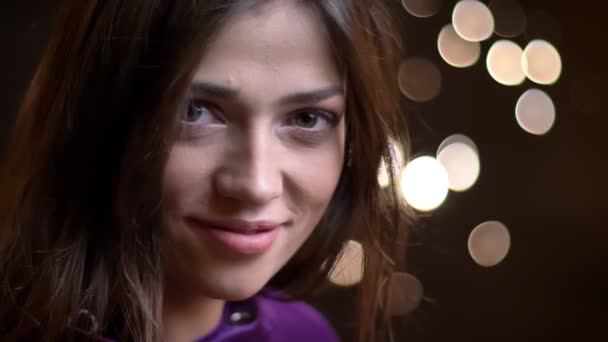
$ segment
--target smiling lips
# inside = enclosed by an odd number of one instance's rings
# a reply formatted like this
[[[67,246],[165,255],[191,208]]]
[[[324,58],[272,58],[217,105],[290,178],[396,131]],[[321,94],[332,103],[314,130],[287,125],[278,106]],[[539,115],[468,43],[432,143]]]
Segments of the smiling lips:
[[[253,256],[262,254],[269,249],[276,238],[281,224],[271,221],[220,220],[216,221],[196,218],[188,218],[187,221],[213,240],[217,242],[226,249],[236,254],[246,256]]]

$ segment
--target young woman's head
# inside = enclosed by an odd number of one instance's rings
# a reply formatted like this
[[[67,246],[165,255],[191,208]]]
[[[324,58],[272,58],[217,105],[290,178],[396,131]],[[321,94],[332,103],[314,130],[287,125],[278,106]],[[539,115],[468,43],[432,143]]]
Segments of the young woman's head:
[[[208,43],[193,76],[185,107],[178,115],[178,135],[170,148],[163,176],[163,206],[168,244],[166,250],[174,282],[193,288],[180,293],[201,291],[218,298],[241,299],[252,296],[280,270],[310,235],[322,217],[337,186],[344,163],[346,97],[342,77],[336,66],[321,18],[308,5],[294,1],[263,2],[251,9],[225,19]],[[250,234],[261,230],[267,233],[244,235],[224,230],[206,229],[210,224]]]
[[[119,335],[150,342],[160,337],[162,309],[168,299],[186,302],[200,296],[228,301],[250,297],[267,285],[293,296],[302,296],[317,287],[331,269],[345,242],[353,237],[362,242],[366,255],[366,271],[361,287],[361,339],[373,338],[378,310],[378,287],[403,260],[406,216],[394,189],[380,190],[375,177],[382,157],[391,166],[388,138],[405,143],[405,126],[395,77],[400,48],[389,6],[381,1],[306,0],[272,1],[66,1],[58,19],[57,29],[37,71],[16,122],[10,154],[3,174],[0,208],[0,300],[7,305],[0,306],[0,331],[13,337],[58,337],[82,309],[91,313],[104,329],[109,322]]]

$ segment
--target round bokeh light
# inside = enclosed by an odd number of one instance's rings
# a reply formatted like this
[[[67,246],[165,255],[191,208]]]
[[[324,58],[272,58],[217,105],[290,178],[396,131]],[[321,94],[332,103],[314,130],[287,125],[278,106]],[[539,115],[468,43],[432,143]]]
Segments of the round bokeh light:
[[[415,17],[424,18],[430,17],[435,15],[440,11],[442,0],[401,0],[402,4],[406,11]]]
[[[536,135],[543,135],[549,132],[554,125],[556,114],[555,106],[551,98],[544,91],[537,89],[530,89],[521,95],[516,105],[516,119],[521,128],[527,132]]]
[[[562,63],[560,55],[557,49],[550,43],[544,40],[537,40],[530,41],[524,50],[521,61],[524,74],[531,80],[536,83],[546,85],[554,84],[559,79],[562,69]]]
[[[511,240],[509,231],[503,223],[496,221],[487,221],[474,228],[470,234],[468,240],[468,248],[471,258],[479,265],[485,267],[492,267],[504,260],[508,253],[511,245]]]
[[[410,57],[401,63],[398,73],[399,87],[402,93],[411,100],[417,102],[426,102],[436,98],[440,91],[442,82],[441,73],[435,64],[426,58],[418,57]]]
[[[390,300],[388,304],[389,313],[393,316],[400,316],[409,314],[416,310],[421,304],[424,294],[424,289],[422,284],[418,278],[408,273],[403,273],[399,272],[392,275],[389,282]]]
[[[454,191],[463,191],[467,190],[473,186],[478,178],[480,173],[480,161],[477,149],[476,147],[472,147],[472,143],[455,141],[444,145],[438,152],[437,159],[445,168],[448,174],[449,188]]]
[[[435,209],[441,205],[445,200],[449,190],[448,175],[446,170],[442,164],[435,158],[428,156],[422,156],[414,159],[406,165],[401,175],[401,182],[400,182],[402,194],[409,205],[418,210],[423,211],[430,211]]]
[[[489,8],[481,2],[476,0],[461,0],[455,5],[452,15],[452,22],[456,32],[465,40],[477,42],[488,39],[492,34],[494,30],[494,18]]]
[[[344,247],[340,256],[329,275],[330,282],[338,286],[345,287],[355,285],[361,281],[363,274],[363,250],[362,245],[358,242],[350,239]]]
[[[514,42],[507,40],[498,40],[492,45],[487,54],[486,63],[488,71],[492,78],[502,85],[513,86],[521,84],[525,79],[525,75],[522,68],[522,58],[523,50]]]
[[[462,39],[455,31],[453,25],[449,24],[444,26],[440,32],[437,45],[440,56],[451,66],[462,68],[472,66],[479,60],[481,52],[480,42],[473,42]]]

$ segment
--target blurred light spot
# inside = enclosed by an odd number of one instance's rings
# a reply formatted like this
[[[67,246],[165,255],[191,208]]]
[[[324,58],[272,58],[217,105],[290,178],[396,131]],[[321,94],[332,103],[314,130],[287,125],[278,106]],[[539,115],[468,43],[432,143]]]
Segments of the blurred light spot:
[[[492,77],[499,83],[505,85],[512,86],[521,84],[525,79],[525,75],[522,68],[522,58],[523,50],[515,43],[508,40],[497,40],[491,47],[488,52],[486,60],[487,69]]]
[[[441,6],[442,0],[401,0],[402,4],[406,11],[412,15],[418,17],[423,18],[430,17],[438,13]]]
[[[378,170],[378,174],[377,176],[378,180],[378,184],[379,184],[381,188],[385,188],[389,186],[390,182],[390,177],[386,164],[382,159]]]
[[[518,0],[492,0],[488,6],[493,14],[495,21],[495,25],[494,32],[499,36],[506,38],[515,37],[521,35],[526,30],[527,20],[525,12]]]
[[[395,172],[399,171],[403,166],[404,162],[403,152],[403,148],[401,144],[397,143],[394,139],[390,138],[388,143],[389,147],[389,152],[394,163],[395,163],[394,168],[395,166]]]
[[[402,169],[404,161],[403,154],[403,149],[401,145],[397,143],[394,139],[389,139],[388,145],[393,164],[392,171],[396,178]],[[383,188],[387,187],[390,183],[390,175],[385,161],[382,158],[378,172],[378,181],[379,185]]]
[[[466,144],[478,154],[478,150],[476,145],[468,136],[461,134],[453,134],[443,140],[440,144],[437,150],[437,154],[438,154],[446,147],[454,143],[459,143]]]
[[[421,283],[416,277],[408,273],[394,273],[389,282],[389,295],[390,301],[388,304],[389,313],[393,316],[400,316],[410,314],[418,308],[422,301],[424,293],[423,285]]]
[[[494,19],[491,12],[487,6],[481,2],[476,0],[462,0],[457,3],[453,11],[452,18],[452,22],[457,33],[465,40],[478,42],[488,39],[492,34],[494,30]]]
[[[472,187],[478,178],[480,171],[480,162],[477,148],[471,146],[472,142],[460,142],[456,141],[445,145],[438,151],[437,158],[445,168],[448,174],[449,188],[454,191],[464,191]]]
[[[511,242],[509,231],[505,225],[497,221],[488,221],[479,225],[473,229],[468,238],[468,249],[472,258],[478,265],[486,267],[491,267],[496,265],[504,259],[508,253],[510,248]]]
[[[551,14],[545,11],[535,11],[528,14],[528,22],[524,36],[528,42],[535,39],[542,39],[556,43],[560,43],[562,39],[562,33],[559,20]]]
[[[520,97],[516,105],[516,118],[518,123],[526,132],[537,135],[544,135],[551,129],[555,121],[555,116],[556,116],[554,103],[546,93],[538,89],[529,89]]]
[[[448,177],[447,172],[441,163],[433,157],[427,156],[421,156],[409,162],[405,167],[401,175],[401,187],[402,193],[405,199],[412,207],[421,211],[430,211],[440,206],[446,199],[448,192]]]
[[[569,76],[571,76],[570,82],[571,86],[570,93],[571,101],[576,110],[582,113],[590,114],[593,113],[600,113],[600,111],[605,110],[605,106],[602,102],[602,97],[603,89],[606,89],[606,82],[598,74],[590,72],[579,72]]]
[[[353,240],[349,240],[343,249],[340,256],[331,272],[329,274],[329,279],[333,284],[346,287],[354,285],[360,282],[363,274],[363,250],[361,244],[358,242]]]
[[[402,93],[407,97],[413,101],[420,102],[426,102],[436,97],[440,92],[442,80],[440,71],[433,62],[425,58],[419,57],[410,57],[401,63],[398,73],[399,86]]]
[[[548,42],[543,40],[532,40],[526,47],[523,52],[522,61],[523,70],[526,76],[535,83],[546,85],[555,83],[558,79],[562,70],[562,63],[560,55],[556,48]]]
[[[467,41],[461,38],[456,32],[451,24],[444,26],[439,35],[438,40],[438,49],[441,56],[449,65],[456,67],[468,67],[476,63],[479,59],[481,52],[480,43]]]

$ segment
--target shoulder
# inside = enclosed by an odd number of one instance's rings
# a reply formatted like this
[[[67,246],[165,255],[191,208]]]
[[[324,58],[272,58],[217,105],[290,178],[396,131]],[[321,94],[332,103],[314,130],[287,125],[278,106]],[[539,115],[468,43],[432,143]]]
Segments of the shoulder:
[[[258,313],[273,336],[273,340],[282,341],[307,341],[330,342],[339,341],[336,332],[323,315],[312,306],[302,301],[281,301],[270,296],[260,295],[257,299]]]

